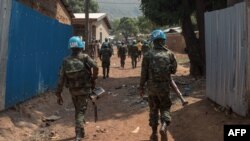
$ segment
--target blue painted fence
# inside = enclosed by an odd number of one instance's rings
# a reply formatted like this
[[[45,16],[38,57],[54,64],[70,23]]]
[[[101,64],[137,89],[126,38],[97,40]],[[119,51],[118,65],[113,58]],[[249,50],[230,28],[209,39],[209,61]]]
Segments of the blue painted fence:
[[[6,91],[5,102],[5,108],[12,106],[20,102],[28,99],[46,91],[46,90],[55,88],[58,75],[59,68],[61,64],[63,58],[68,54],[67,43],[69,38],[72,34],[72,26],[62,24],[58,22],[58,21],[43,15],[37,12],[32,9],[21,4],[13,0],[11,15],[9,34],[8,60],[7,65]]]

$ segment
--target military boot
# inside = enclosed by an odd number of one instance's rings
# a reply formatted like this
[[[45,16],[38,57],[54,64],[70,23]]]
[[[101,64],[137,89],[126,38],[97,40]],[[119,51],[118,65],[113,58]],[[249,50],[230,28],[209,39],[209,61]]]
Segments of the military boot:
[[[84,135],[83,134],[83,129],[81,128],[76,128],[75,130],[76,136],[76,140],[74,141],[81,141],[81,137],[82,139]]]
[[[153,126],[152,129],[152,133],[150,137],[150,141],[158,141],[157,130],[157,126]]]
[[[167,134],[167,126],[166,122],[163,122],[160,130],[161,137],[161,141],[168,141]]]

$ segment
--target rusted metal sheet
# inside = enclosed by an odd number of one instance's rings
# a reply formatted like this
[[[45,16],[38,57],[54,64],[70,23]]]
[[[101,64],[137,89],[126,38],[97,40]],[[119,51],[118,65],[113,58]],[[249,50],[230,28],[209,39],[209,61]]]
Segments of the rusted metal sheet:
[[[4,109],[5,101],[6,80],[6,74],[7,58],[8,44],[9,28],[10,16],[11,14],[12,0],[0,0],[0,110]]]
[[[207,74],[206,75],[207,80],[206,85],[206,94],[209,98],[222,106],[232,108],[232,110],[240,115],[245,116],[249,115],[249,110],[248,95],[246,90],[249,85],[246,80],[247,80],[249,70],[247,66],[248,52],[247,39],[246,8],[245,2],[240,3],[235,5],[235,6],[220,10],[205,13],[205,25],[206,47]]]

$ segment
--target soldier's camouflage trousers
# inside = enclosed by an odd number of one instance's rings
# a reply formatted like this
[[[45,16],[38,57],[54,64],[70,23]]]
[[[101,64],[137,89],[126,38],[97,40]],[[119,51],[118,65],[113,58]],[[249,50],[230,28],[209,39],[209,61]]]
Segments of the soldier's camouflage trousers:
[[[78,128],[83,128],[83,124],[85,123],[85,113],[87,109],[88,99],[89,97],[86,95],[78,95],[76,96],[72,95],[72,98],[75,109],[75,127]]]
[[[124,67],[125,63],[126,56],[120,56],[120,61],[121,67]]]
[[[136,68],[137,64],[137,56],[131,56],[132,64],[132,68]]]
[[[170,124],[171,120],[170,111],[171,105],[172,105],[169,93],[165,94],[167,95],[160,96],[156,95],[150,95],[149,93],[149,106],[150,110],[149,117],[149,124],[151,127],[159,125],[158,124],[159,116],[159,111],[160,113],[160,117],[161,123],[166,122],[168,124]],[[150,91],[149,92],[150,94]]]

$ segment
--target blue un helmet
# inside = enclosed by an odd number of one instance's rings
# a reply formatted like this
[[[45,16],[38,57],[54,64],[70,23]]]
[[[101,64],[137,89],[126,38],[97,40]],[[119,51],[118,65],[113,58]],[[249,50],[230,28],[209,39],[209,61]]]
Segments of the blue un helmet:
[[[150,38],[151,36],[151,41],[153,41],[153,42],[158,39],[162,39],[166,41],[167,39],[167,38],[165,34],[162,30],[155,30],[151,33]]]
[[[78,36],[74,36],[70,38],[69,41],[68,46],[70,49],[75,48],[85,49],[85,42],[81,40]]]

